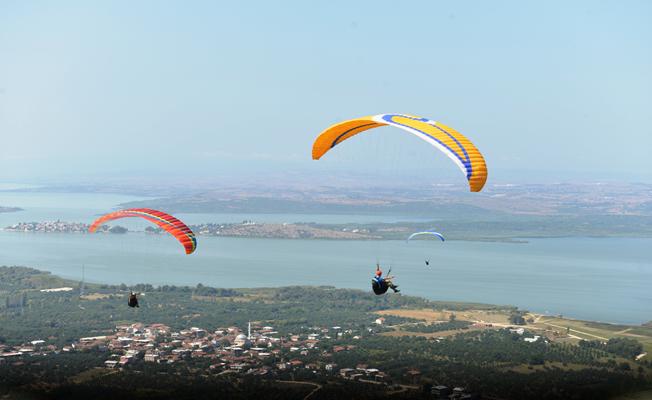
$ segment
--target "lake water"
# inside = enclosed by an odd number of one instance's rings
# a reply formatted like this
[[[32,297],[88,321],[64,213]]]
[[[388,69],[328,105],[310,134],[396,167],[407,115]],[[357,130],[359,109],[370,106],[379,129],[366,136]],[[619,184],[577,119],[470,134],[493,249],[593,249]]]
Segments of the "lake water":
[[[119,204],[132,201],[143,200],[148,198],[111,194],[76,193],[7,192],[3,190],[0,183],[0,206],[21,207],[24,211],[8,213],[0,213],[0,228],[19,222],[36,222],[56,220],[90,223],[101,214],[117,209]],[[174,215],[188,224],[197,224],[209,222],[235,223],[250,220],[261,222],[279,223],[308,222],[337,224],[342,223],[359,223],[417,221],[434,220],[422,218],[386,215],[379,216],[371,215],[310,214],[279,214],[197,213],[189,214],[179,213]],[[119,224],[130,229],[143,229],[149,224],[139,219],[121,220]]]
[[[391,266],[404,293],[439,300],[453,300],[515,305],[525,309],[599,321],[627,323],[640,323],[652,320],[652,239],[621,238],[613,239],[572,238],[532,240],[527,244],[450,241],[443,243],[434,241],[344,241],[251,239],[200,237],[196,254],[186,256],[177,242],[167,235],[149,235],[137,232],[124,235],[52,234],[0,232],[0,265],[25,265],[47,270],[67,278],[80,279],[83,264],[87,281],[132,284],[141,282],[156,284],[195,285],[199,283],[220,287],[255,287],[297,285],[330,285],[367,290],[376,260]],[[0,193],[0,205],[25,207],[25,212],[0,214],[0,227],[21,221],[62,220],[91,222],[97,214],[112,210],[118,203],[136,199],[128,196],[86,194]],[[233,222],[248,219],[270,222],[314,221],[319,222],[360,222],[408,220],[400,217],[371,216],[357,217],[318,215],[277,215],[192,214],[179,216],[190,222]],[[424,265],[424,258],[431,259],[431,268]],[[139,222],[131,222],[130,228],[141,226]]]

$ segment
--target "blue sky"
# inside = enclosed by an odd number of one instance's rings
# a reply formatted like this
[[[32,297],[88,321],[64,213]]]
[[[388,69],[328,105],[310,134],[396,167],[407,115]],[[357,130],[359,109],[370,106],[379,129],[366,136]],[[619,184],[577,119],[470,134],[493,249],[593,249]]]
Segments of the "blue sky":
[[[394,177],[427,172],[430,179],[463,178],[451,162],[416,139],[387,128],[355,138],[319,162],[309,160],[312,140],[322,129],[342,119],[385,112],[410,113],[441,121],[469,136],[487,157],[491,181],[568,179],[652,181],[652,1],[438,2],[329,1],[317,2],[180,2],[169,1],[55,2],[7,1],[0,2],[0,181],[15,181],[142,176],[259,176],[271,173],[315,174],[354,171],[371,174],[390,168]]]

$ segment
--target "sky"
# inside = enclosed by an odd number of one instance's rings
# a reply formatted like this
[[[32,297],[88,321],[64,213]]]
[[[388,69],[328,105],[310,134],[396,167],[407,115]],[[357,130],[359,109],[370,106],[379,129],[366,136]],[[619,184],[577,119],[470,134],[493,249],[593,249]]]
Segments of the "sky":
[[[406,113],[444,122],[470,137],[487,159],[491,182],[587,180],[652,181],[652,2],[646,1],[445,1],[300,1],[196,2],[168,1],[51,1],[0,1],[0,182],[38,182],[146,176],[153,179],[223,177],[244,180],[269,174],[313,177],[317,182],[323,174],[417,176],[445,180],[464,179],[453,163],[423,142],[390,127],[359,135],[319,161],[310,160],[312,140],[326,127],[341,120],[379,113]]]

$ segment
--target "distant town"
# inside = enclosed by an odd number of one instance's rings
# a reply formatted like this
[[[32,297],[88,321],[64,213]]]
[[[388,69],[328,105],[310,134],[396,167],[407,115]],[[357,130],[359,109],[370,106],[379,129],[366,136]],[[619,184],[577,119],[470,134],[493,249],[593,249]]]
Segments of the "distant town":
[[[302,239],[333,239],[337,240],[360,239],[378,239],[382,237],[369,234],[369,229],[359,228],[351,228],[329,229],[313,226],[308,224],[274,223],[259,223],[247,220],[240,223],[221,224],[217,223],[208,223],[190,226],[197,235],[214,236],[267,238]],[[89,224],[74,222],[57,221],[31,222],[22,222],[5,227],[3,231],[14,232],[59,233],[88,233]],[[97,232],[112,233],[126,233],[128,229],[118,226],[102,226]],[[160,228],[148,227],[143,232],[150,234],[158,234],[163,232]]]
[[[348,338],[355,340],[360,339],[352,329],[345,329],[339,326],[306,328],[304,331],[284,336],[279,335],[272,326],[249,325],[246,331],[234,326],[220,328],[211,332],[199,327],[192,327],[176,332],[166,325],[161,323],[149,324],[136,323],[116,326],[114,335],[82,337],[69,345],[59,348],[42,340],[34,340],[19,346],[11,347],[0,344],[0,363],[8,362],[11,358],[38,354],[44,355],[73,352],[98,351],[106,353],[108,359],[104,362],[105,368],[119,368],[138,361],[168,364],[184,362],[184,360],[203,358],[211,361],[209,369],[225,372],[229,371],[260,375],[297,368],[302,368],[330,373],[341,371],[337,365],[327,361],[331,354],[354,349],[354,345],[334,346],[323,350],[319,348],[320,340]],[[366,377],[376,381],[388,381],[388,376],[377,369],[364,367],[356,369],[346,368],[341,372],[343,377],[355,379]],[[311,355],[318,355],[320,360],[310,363],[301,359]],[[264,361],[270,359],[278,361],[270,365]]]
[[[275,378],[294,371],[307,371],[327,377],[384,386],[391,390],[421,389],[415,383],[421,379],[421,371],[414,367],[407,370],[401,384],[394,383],[390,375],[376,366],[362,363],[354,365],[339,365],[332,360],[334,354],[355,350],[357,346],[353,343],[376,333],[371,327],[362,332],[341,326],[323,327],[305,327],[299,332],[281,335],[271,326],[250,322],[245,330],[235,326],[219,328],[213,331],[197,327],[175,331],[163,323],[144,324],[134,323],[115,326],[114,333],[109,335],[82,337],[70,344],[59,347],[39,338],[16,346],[0,345],[0,365],[10,364],[21,365],[23,357],[52,356],[63,353],[88,353],[103,354],[105,369],[120,369],[139,363],[177,364],[201,360],[208,361],[207,370],[216,375],[236,374],[267,378]],[[432,395],[455,399],[471,399],[478,398],[477,394],[467,392],[465,388],[436,385],[431,388]],[[528,335],[523,328],[513,327],[509,331],[520,336],[524,342],[533,343],[538,341],[549,342],[546,337]],[[71,291],[73,288],[60,288],[40,291],[49,293]],[[379,317],[372,323],[380,328],[385,323],[385,317]],[[492,324],[479,323],[476,329],[492,328]],[[443,336],[431,338],[437,342],[447,339]]]
[[[22,222],[5,227],[3,230],[11,232],[27,232],[50,233],[87,233],[90,225],[82,223],[66,222],[57,220],[55,221],[33,222]]]

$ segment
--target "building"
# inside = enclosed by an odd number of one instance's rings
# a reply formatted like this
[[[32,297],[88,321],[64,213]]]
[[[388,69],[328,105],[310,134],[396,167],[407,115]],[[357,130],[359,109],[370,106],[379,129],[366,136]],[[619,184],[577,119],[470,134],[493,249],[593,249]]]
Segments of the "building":
[[[412,383],[414,384],[418,383],[419,380],[421,376],[421,372],[419,370],[415,369],[411,369],[407,371],[405,375],[409,378]]]
[[[41,288],[40,292],[48,293],[59,292],[66,292],[75,290],[71,287],[59,287],[61,288],[42,289]]]
[[[96,341],[105,340],[107,339],[107,336],[95,336],[93,337],[84,337],[79,339],[79,342],[92,342]]]
[[[519,335],[523,335],[525,331],[524,328],[511,328],[508,330],[512,333],[515,333]]]
[[[391,382],[391,378],[387,373],[381,372],[379,372],[374,375],[374,380],[377,382],[384,382],[388,383]]]
[[[350,375],[349,374],[348,379],[355,381],[359,381],[362,377],[363,379],[365,375],[360,373],[355,373]]]
[[[434,386],[431,390],[431,394],[438,398],[443,398],[448,397],[451,393],[451,389],[446,386],[442,385],[436,385],[438,386]]]
[[[336,371],[337,367],[337,364],[335,363],[329,363],[325,365],[325,370],[328,372],[332,372]]]
[[[251,346],[251,342],[249,338],[246,335],[242,334],[238,334],[235,339],[233,343],[236,346],[244,348],[250,348]]]

